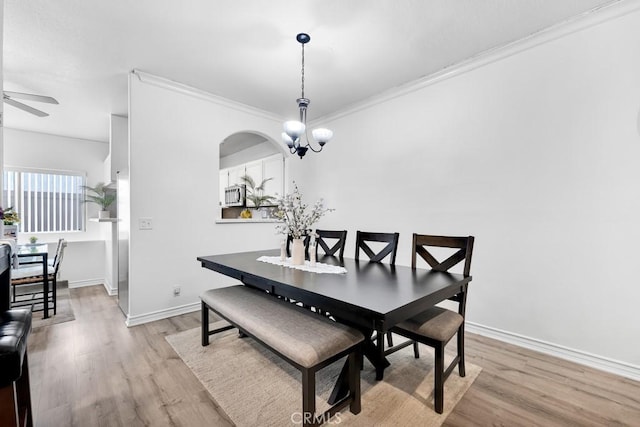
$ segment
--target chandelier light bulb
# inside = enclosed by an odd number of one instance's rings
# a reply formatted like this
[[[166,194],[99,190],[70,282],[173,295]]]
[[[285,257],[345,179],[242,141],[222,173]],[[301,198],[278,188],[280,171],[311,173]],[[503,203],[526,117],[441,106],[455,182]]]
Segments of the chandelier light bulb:
[[[286,134],[294,141],[304,134],[306,129],[306,125],[299,121],[288,121],[284,123],[283,128]]]
[[[325,128],[319,128],[312,130],[312,135],[315,140],[322,146],[328,142],[332,138],[333,134],[334,133],[330,130]]]

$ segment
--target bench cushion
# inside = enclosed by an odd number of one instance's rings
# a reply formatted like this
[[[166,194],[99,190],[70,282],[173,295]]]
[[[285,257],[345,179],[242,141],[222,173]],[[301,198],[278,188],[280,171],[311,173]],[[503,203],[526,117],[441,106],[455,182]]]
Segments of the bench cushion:
[[[200,298],[212,309],[250,335],[254,336],[276,351],[305,368],[310,368],[343,351],[363,341],[364,337],[358,330],[336,322],[298,306],[283,301],[265,292],[241,285],[206,291]]]
[[[413,333],[447,343],[453,337],[464,320],[462,316],[458,313],[437,306],[431,308],[424,312],[397,325],[397,329],[405,330]]]

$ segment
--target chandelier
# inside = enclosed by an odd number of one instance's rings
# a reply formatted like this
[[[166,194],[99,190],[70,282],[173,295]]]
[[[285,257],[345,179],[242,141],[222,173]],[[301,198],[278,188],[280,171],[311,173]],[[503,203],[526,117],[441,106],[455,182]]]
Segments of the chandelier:
[[[300,121],[293,120],[284,122],[282,137],[283,141],[288,147],[291,153],[299,155],[301,159],[309,149],[314,152],[320,152],[325,144],[332,138],[333,134],[331,130],[324,128],[312,129],[312,137],[319,146],[316,150],[310,143],[307,133],[306,121],[307,115],[307,108],[310,103],[309,99],[305,98],[304,87],[304,45],[310,41],[310,36],[304,32],[296,35],[296,40],[301,44],[302,48],[301,89],[301,97],[297,99]]]

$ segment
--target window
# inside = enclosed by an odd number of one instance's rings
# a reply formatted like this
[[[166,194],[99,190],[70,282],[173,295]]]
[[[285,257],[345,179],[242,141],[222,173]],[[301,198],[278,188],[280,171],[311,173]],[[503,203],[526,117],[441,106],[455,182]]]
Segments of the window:
[[[3,194],[6,207],[13,207],[20,216],[20,230],[27,233],[50,232],[84,231],[85,227],[84,203],[83,205],[85,178],[84,173],[70,172],[5,168]]]

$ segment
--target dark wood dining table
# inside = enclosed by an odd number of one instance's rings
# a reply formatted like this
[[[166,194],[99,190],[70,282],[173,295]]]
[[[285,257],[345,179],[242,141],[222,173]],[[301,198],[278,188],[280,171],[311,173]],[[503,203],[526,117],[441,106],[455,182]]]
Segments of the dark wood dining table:
[[[282,297],[286,297],[329,313],[340,322],[359,328],[366,337],[364,351],[366,357],[376,369],[376,378],[381,381],[385,369],[389,364],[384,353],[384,335],[390,328],[411,317],[460,292],[471,279],[462,275],[425,269],[413,269],[407,266],[395,266],[347,258],[321,257],[318,262],[342,266],[348,271],[342,274],[315,273],[264,262],[256,260],[262,256],[279,256],[279,250],[269,250],[197,257],[203,267],[236,279],[246,285],[261,289]],[[371,339],[375,330],[379,339]]]

